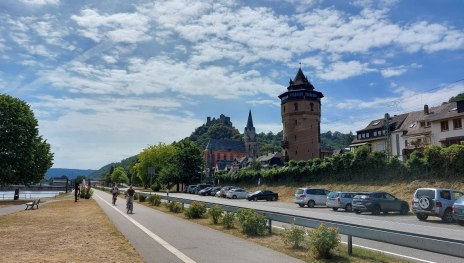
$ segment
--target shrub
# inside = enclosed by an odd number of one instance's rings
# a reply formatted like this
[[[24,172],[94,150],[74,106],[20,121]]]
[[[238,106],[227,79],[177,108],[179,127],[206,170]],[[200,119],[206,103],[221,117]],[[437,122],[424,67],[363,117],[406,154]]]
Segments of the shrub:
[[[285,228],[285,230],[282,237],[283,239],[284,244],[288,246],[290,245],[294,248],[298,248],[302,246],[301,245],[305,240],[305,236],[306,232],[304,228],[303,227],[299,227],[292,224],[290,228]]]
[[[188,209],[185,210],[185,214],[187,218],[192,218],[190,219],[197,218],[202,218],[206,212],[206,206],[200,203],[201,202],[193,201],[190,205]]]
[[[340,238],[338,234],[338,230],[335,228],[328,227],[323,224],[322,223],[319,227],[313,230],[308,233],[310,243],[310,247],[312,251],[316,254],[317,258],[322,258],[326,259],[330,258],[330,251],[338,246],[340,242]]]
[[[265,233],[266,227],[266,217],[263,215],[256,212],[255,210],[251,209],[246,209],[242,208],[238,210],[237,211],[236,216],[242,228],[242,231],[246,234],[252,236],[262,235]]]
[[[142,194],[138,194],[138,200],[141,202],[145,202],[147,198],[148,197]]]
[[[214,206],[208,210],[208,214],[211,216],[211,220],[214,225],[218,224],[219,220],[222,215],[223,211],[222,207],[218,205],[216,205]]]
[[[180,213],[182,210],[183,209],[181,204],[179,202],[173,201],[171,202],[166,203],[166,207],[170,210],[169,211],[176,213]]]
[[[150,195],[148,198],[148,201],[151,205],[156,206],[160,206],[161,204],[161,197],[159,195],[155,194],[154,195]]]
[[[223,224],[224,228],[229,229],[234,228],[234,221],[235,217],[234,213],[230,212],[227,212],[223,215],[222,220],[222,226]]]
[[[161,187],[159,183],[155,183],[153,184],[152,184],[150,188],[151,188],[152,191],[157,192],[161,189]]]

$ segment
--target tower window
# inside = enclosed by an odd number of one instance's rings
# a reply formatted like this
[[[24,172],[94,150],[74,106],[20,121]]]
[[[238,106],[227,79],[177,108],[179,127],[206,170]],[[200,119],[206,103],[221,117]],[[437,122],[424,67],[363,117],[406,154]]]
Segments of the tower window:
[[[297,111],[298,111],[298,103],[294,103],[294,110]]]
[[[299,154],[298,153],[298,151],[295,151],[295,155]]]
[[[298,121],[296,119],[295,122],[295,126],[298,125]]]
[[[286,109],[284,105],[283,107],[283,111],[285,114]]]
[[[314,111],[314,104],[312,103],[310,103],[310,110],[313,111]]]
[[[296,142],[296,134],[294,137],[294,138]]]

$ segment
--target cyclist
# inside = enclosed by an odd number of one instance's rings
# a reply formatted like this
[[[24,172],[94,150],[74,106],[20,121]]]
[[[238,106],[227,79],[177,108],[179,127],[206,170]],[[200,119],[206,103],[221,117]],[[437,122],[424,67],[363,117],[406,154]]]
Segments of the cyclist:
[[[133,210],[133,203],[134,199],[135,191],[132,187],[132,184],[127,191],[125,193],[126,199],[126,203],[127,213],[129,213],[129,210],[132,214]]]
[[[112,201],[113,205],[116,205],[116,201],[119,193],[119,190],[117,186],[115,185],[117,184],[114,184],[111,190],[112,196],[113,196]]]

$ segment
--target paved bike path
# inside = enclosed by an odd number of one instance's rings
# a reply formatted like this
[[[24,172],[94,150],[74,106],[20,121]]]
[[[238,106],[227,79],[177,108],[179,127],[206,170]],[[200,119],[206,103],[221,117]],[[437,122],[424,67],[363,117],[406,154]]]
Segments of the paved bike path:
[[[142,256],[146,262],[217,262],[260,262],[285,262],[292,263],[301,261],[283,254],[247,241],[195,223],[134,203],[134,214],[125,215],[125,200],[119,197],[115,207],[111,203],[111,194],[104,192],[95,189],[94,198],[118,229],[132,244]]]

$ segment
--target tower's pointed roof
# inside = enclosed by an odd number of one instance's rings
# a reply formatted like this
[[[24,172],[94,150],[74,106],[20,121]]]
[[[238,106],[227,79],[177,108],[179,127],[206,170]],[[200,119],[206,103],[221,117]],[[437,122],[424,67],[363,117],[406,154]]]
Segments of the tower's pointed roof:
[[[252,128],[253,126],[253,122],[252,117],[251,110],[250,108],[248,117],[247,126],[245,127],[249,128]]]
[[[293,81],[291,79],[289,84],[288,90],[294,90],[301,89],[314,90],[314,87],[309,81],[304,74],[301,68],[302,67],[300,67]]]

